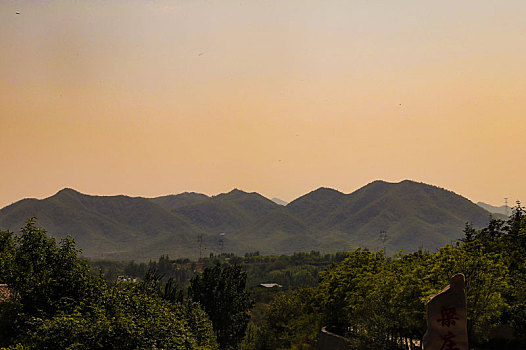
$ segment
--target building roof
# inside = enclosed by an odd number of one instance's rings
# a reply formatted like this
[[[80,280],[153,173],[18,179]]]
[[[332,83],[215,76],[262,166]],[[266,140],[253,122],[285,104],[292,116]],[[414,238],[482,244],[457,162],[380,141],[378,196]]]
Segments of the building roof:
[[[0,284],[0,302],[3,301],[10,299],[12,293],[11,292],[7,284]]]
[[[282,285],[275,283],[263,283],[258,286],[266,288],[271,288],[275,287],[282,288]]]

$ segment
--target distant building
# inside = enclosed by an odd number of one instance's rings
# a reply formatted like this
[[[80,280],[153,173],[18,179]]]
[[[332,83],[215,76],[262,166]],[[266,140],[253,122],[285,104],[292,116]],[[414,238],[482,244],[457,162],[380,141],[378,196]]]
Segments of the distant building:
[[[265,288],[272,288],[276,287],[278,288],[282,288],[282,285],[275,283],[263,283],[258,285],[260,286],[258,287]]]
[[[11,292],[7,284],[0,284],[0,302],[8,300],[11,296]]]
[[[138,282],[138,278],[134,277],[122,276],[118,276],[117,279],[118,282]]]

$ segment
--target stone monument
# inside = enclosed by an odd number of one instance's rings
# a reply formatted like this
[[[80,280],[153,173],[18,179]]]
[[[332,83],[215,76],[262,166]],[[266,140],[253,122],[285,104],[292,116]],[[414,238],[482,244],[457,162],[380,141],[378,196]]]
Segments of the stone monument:
[[[465,288],[465,278],[463,274],[457,274],[451,278],[450,285],[429,300],[427,304],[427,331],[423,338],[423,350],[468,350],[467,323],[467,306]]]

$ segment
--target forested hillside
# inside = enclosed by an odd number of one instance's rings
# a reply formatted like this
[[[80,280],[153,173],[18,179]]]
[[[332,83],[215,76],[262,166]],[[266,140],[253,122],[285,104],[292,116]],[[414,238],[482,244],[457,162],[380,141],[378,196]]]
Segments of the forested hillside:
[[[270,302],[263,315],[249,327],[247,338],[252,340],[246,349],[316,349],[320,327],[325,326],[333,332],[346,336],[350,345],[356,349],[417,349],[426,330],[425,310],[426,302],[435,294],[447,286],[451,277],[457,273],[463,273],[466,277],[468,332],[470,349],[526,349],[526,212],[520,206],[515,208],[511,217],[506,221],[495,219],[478,231],[466,224],[462,240],[441,247],[436,253],[421,250],[410,254],[401,254],[387,258],[383,253],[358,249],[350,252],[345,260],[320,273],[320,281],[315,287],[295,289],[277,295]]]
[[[389,256],[401,250],[408,252],[423,248],[433,250],[460,237],[459,233],[466,222],[471,222],[476,227],[483,227],[489,220],[489,213],[462,196],[434,186],[408,181],[397,183],[375,181],[350,194],[344,194],[333,189],[321,188],[302,196],[283,207],[257,193],[249,193],[236,189],[230,192],[211,197],[196,193],[186,193],[153,198],[118,196],[90,196],[71,189],[65,189],[46,199],[24,199],[0,210],[0,228],[17,231],[28,217],[37,217],[40,224],[56,237],[63,237],[68,233],[72,234],[85,256],[95,258],[148,260],[166,254],[176,257],[196,257],[227,252],[242,255],[247,252],[259,251],[263,254],[291,254],[295,252],[316,250],[326,253],[361,247],[376,249],[385,247]]]
[[[255,252],[241,257],[226,253],[194,261],[164,257],[150,263],[90,261],[91,271],[86,261],[81,260],[72,240],[68,237],[57,244],[30,220],[18,235],[7,231],[0,231],[0,284],[7,284],[8,292],[0,301],[0,345],[15,349],[70,347],[81,349],[120,348],[124,349],[157,348],[270,350],[275,349],[316,349],[321,326],[346,337],[355,349],[416,349],[426,329],[425,306],[429,298],[446,286],[451,276],[462,272],[466,277],[468,329],[470,349],[525,349],[526,339],[526,212],[518,205],[508,220],[492,219],[488,225],[479,230],[467,223],[461,233],[462,239],[442,247],[436,253],[424,250],[388,257],[383,252],[358,249],[336,254],[300,253],[289,256],[262,256]],[[275,288],[257,287],[261,282],[282,284]],[[98,273],[99,266],[105,274]]]

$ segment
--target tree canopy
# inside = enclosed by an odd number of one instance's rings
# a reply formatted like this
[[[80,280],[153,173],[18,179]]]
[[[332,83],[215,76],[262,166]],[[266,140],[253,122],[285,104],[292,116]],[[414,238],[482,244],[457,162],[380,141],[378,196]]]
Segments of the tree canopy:
[[[261,323],[251,332],[255,334],[252,349],[289,349],[294,348],[315,349],[315,340],[312,336],[313,330],[303,321],[310,318],[311,324],[328,326],[329,330],[348,337],[358,349],[412,348],[426,331],[425,306],[428,300],[447,285],[454,274],[461,272],[466,276],[466,288],[468,308],[468,328],[470,347],[522,349],[526,346],[526,218],[523,208],[518,204],[507,221],[491,219],[487,227],[476,231],[468,222],[464,230],[464,237],[461,241],[444,246],[433,253],[421,250],[408,254],[400,253],[392,257],[386,257],[382,251],[376,252],[360,249],[350,252],[346,259],[322,272],[316,288],[290,291],[275,298],[269,305]],[[315,297],[306,299],[307,292]]]
[[[147,283],[109,282],[102,277],[90,274],[88,264],[80,258],[73,240],[69,236],[57,243],[54,238],[48,237],[43,229],[37,227],[35,221],[30,219],[18,235],[7,231],[0,232],[0,282],[8,285],[12,295],[9,300],[0,302],[0,346],[16,348],[47,349],[193,349],[216,349],[217,345],[210,321],[206,313],[195,303],[183,304],[174,300],[167,300],[152,292]]]
[[[245,288],[246,280],[246,274],[239,265],[223,265],[219,264],[205,269],[202,274],[194,277],[191,281],[188,293],[192,300],[199,302],[210,316],[221,349],[236,349],[243,339],[250,318],[249,311],[254,304]]]

